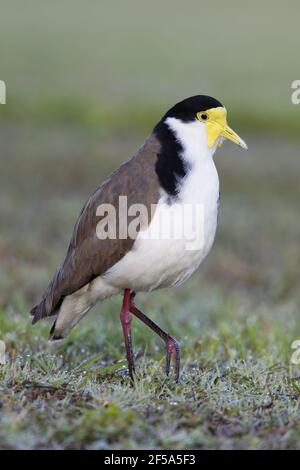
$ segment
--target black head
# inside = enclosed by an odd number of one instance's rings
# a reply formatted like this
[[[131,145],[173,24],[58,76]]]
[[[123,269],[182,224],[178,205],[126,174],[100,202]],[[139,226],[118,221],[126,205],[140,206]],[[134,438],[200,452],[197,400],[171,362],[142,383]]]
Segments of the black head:
[[[196,114],[200,112],[205,111],[209,109],[223,106],[219,101],[209,96],[203,95],[197,95],[186,99],[178,103],[174,106],[167,112],[163,118],[164,121],[168,117],[174,117],[186,122],[192,121],[196,118]]]

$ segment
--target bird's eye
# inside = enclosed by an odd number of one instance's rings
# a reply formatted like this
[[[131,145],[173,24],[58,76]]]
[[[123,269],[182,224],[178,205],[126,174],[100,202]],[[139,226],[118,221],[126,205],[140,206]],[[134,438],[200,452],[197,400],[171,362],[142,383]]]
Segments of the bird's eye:
[[[208,119],[208,115],[206,113],[202,113],[200,117],[201,117],[202,120],[207,120]]]

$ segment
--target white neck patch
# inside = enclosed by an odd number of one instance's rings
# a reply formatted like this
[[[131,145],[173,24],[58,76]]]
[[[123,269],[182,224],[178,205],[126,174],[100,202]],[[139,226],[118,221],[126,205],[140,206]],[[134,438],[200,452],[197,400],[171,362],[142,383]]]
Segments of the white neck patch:
[[[205,125],[197,120],[190,122],[184,122],[179,119],[171,117],[168,117],[165,122],[174,134],[179,143],[183,146],[183,151],[181,157],[186,161],[192,164],[198,164],[203,161],[212,158],[217,148],[218,140],[212,148],[209,148],[207,142],[207,135]]]

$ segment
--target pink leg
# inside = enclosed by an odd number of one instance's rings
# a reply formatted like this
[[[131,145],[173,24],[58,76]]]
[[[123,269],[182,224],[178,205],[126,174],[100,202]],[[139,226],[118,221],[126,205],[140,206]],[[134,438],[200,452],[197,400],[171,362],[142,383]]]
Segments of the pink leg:
[[[129,299],[129,311],[133,314],[149,327],[157,334],[162,338],[165,343],[166,347],[166,374],[169,376],[171,355],[175,356],[174,357],[175,369],[175,379],[177,383],[179,379],[180,367],[180,348],[178,343],[176,340],[163,330],[154,322],[149,318],[135,306],[134,300],[135,292],[131,292]]]
[[[124,292],[123,302],[120,315],[120,319],[122,324],[124,339],[125,343],[126,353],[128,364],[129,376],[133,381],[133,376],[135,369],[134,363],[134,359],[132,347],[131,334],[131,323],[130,302],[131,296],[130,289],[125,289]]]

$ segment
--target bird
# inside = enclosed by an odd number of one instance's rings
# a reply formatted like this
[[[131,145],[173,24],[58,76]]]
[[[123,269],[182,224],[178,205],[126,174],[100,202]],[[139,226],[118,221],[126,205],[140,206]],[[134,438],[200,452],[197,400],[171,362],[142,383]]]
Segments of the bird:
[[[142,312],[136,305],[136,293],[149,292],[162,288],[170,288],[180,285],[194,273],[210,251],[216,234],[220,194],[218,173],[213,158],[217,149],[226,139],[247,150],[247,144],[227,125],[227,109],[216,99],[206,95],[195,95],[179,102],[169,109],[155,126],[145,142],[133,157],[126,161],[103,182],[87,200],[77,219],[66,255],[39,301],[31,310],[33,325],[42,318],[55,317],[49,336],[50,341],[64,339],[70,331],[88,312],[98,302],[116,295],[123,295],[120,317],[124,337],[129,377],[133,382],[135,375],[135,362],[131,334],[131,323],[133,315],[153,330],[165,343],[166,364],[165,371],[168,376],[173,359],[175,379],[178,383],[180,372],[180,347],[178,341]]]

